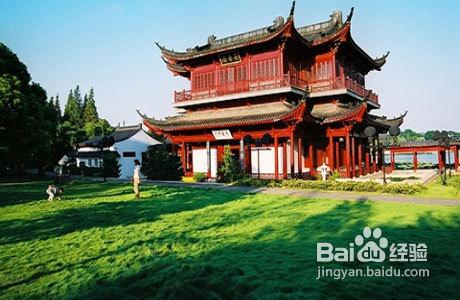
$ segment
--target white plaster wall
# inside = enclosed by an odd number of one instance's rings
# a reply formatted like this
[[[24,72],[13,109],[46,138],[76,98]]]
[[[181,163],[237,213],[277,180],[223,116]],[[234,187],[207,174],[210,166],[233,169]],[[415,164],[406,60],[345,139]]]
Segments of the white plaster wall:
[[[113,146],[114,150],[118,152],[120,156],[119,158],[120,168],[120,177],[118,178],[128,179],[132,177],[134,168],[134,159],[138,159],[142,163],[142,152],[147,151],[148,146],[159,144],[160,142],[154,139],[141,129],[139,132],[127,139],[117,143]],[[135,152],[135,157],[123,157],[123,152]]]
[[[193,149],[192,152],[192,158],[193,172],[196,173],[207,173],[207,156],[206,149]],[[213,148],[210,149],[211,155],[211,177],[215,178],[216,176],[217,178],[217,149]]]
[[[99,158],[80,158],[76,158],[76,162],[77,166],[80,166],[80,163],[83,162],[85,163],[85,166],[92,167],[99,167],[102,162],[101,161]],[[91,163],[90,164],[90,159],[91,159]]]
[[[291,163],[291,159],[290,155],[291,155],[290,145],[288,142],[287,147],[287,174],[289,175],[291,171],[290,169]],[[297,173],[298,171],[298,161],[297,156],[298,158],[298,153],[296,144],[294,144],[294,172]]]
[[[275,147],[265,147],[261,150],[251,149],[251,170],[252,174],[258,174],[258,152],[259,150],[260,167],[260,174],[275,174],[275,153],[274,155]],[[283,148],[278,146],[278,171],[281,175],[283,171]]]

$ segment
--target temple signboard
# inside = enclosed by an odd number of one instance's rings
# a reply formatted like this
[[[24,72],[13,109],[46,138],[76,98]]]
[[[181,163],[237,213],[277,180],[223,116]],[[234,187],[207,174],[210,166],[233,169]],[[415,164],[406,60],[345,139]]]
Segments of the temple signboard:
[[[212,133],[215,139],[218,140],[229,140],[233,139],[232,135],[230,131],[231,130],[226,129],[224,130],[213,130]]]

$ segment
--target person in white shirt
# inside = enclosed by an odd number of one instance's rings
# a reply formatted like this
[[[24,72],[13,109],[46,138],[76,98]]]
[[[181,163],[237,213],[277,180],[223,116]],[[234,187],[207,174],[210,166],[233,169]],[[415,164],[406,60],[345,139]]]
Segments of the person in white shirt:
[[[132,180],[135,196],[136,199],[140,199],[140,192],[139,188],[140,180],[140,164],[139,160],[135,159],[134,162],[134,171]]]

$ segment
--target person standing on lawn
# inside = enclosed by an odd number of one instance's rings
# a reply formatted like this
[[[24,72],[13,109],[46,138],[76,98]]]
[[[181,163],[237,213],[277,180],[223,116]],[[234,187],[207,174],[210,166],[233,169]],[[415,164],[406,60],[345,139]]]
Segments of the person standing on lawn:
[[[132,180],[135,196],[136,199],[140,199],[140,192],[139,188],[140,180],[140,163],[138,159],[135,159],[134,162],[134,171]]]

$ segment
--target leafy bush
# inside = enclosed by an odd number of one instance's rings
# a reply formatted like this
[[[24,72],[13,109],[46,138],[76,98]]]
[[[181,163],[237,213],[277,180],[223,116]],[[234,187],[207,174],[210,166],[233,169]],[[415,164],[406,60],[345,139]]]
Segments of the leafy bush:
[[[341,178],[341,175],[339,171],[335,170],[332,173],[331,177],[330,175],[328,179],[332,181],[336,180],[337,179]]]
[[[80,175],[82,172],[84,176],[92,176],[96,177],[101,176],[102,172],[102,167],[93,167],[83,166],[85,167],[80,167],[81,173],[80,171]]]
[[[393,182],[400,182],[406,180],[417,180],[421,178],[419,177],[413,176],[410,176],[406,177],[389,177],[389,179]]]
[[[224,182],[233,182],[238,180],[241,179],[242,173],[241,167],[237,157],[235,157],[231,151],[231,147],[227,145],[224,147],[223,160],[222,164],[219,170],[220,177],[219,181]]]
[[[285,188],[308,189],[330,190],[362,192],[376,192],[400,194],[413,194],[424,191],[427,188],[421,184],[404,184],[398,183],[383,185],[374,181],[352,182],[354,181],[315,181],[294,179],[281,181],[269,180],[251,179],[245,178],[234,183],[237,185],[247,185],[259,187],[281,187]]]
[[[72,165],[65,166],[63,167],[62,174],[78,175],[82,176],[97,177],[103,176],[102,175],[102,167],[92,167],[86,166],[80,167],[75,164],[70,164]]]
[[[164,144],[160,144],[158,145],[150,146],[147,152],[143,153],[143,161],[141,169],[142,173],[149,179],[156,180],[181,180],[183,173],[181,164],[180,159],[177,155],[170,152],[168,146]]]
[[[110,151],[103,151],[102,157],[103,157],[102,171],[101,174],[104,177],[119,177],[120,175],[120,165],[118,162],[118,153],[117,153]]]
[[[204,173],[195,173],[193,177],[193,178],[195,181],[196,182],[202,182],[206,181],[207,177],[208,176]]]

